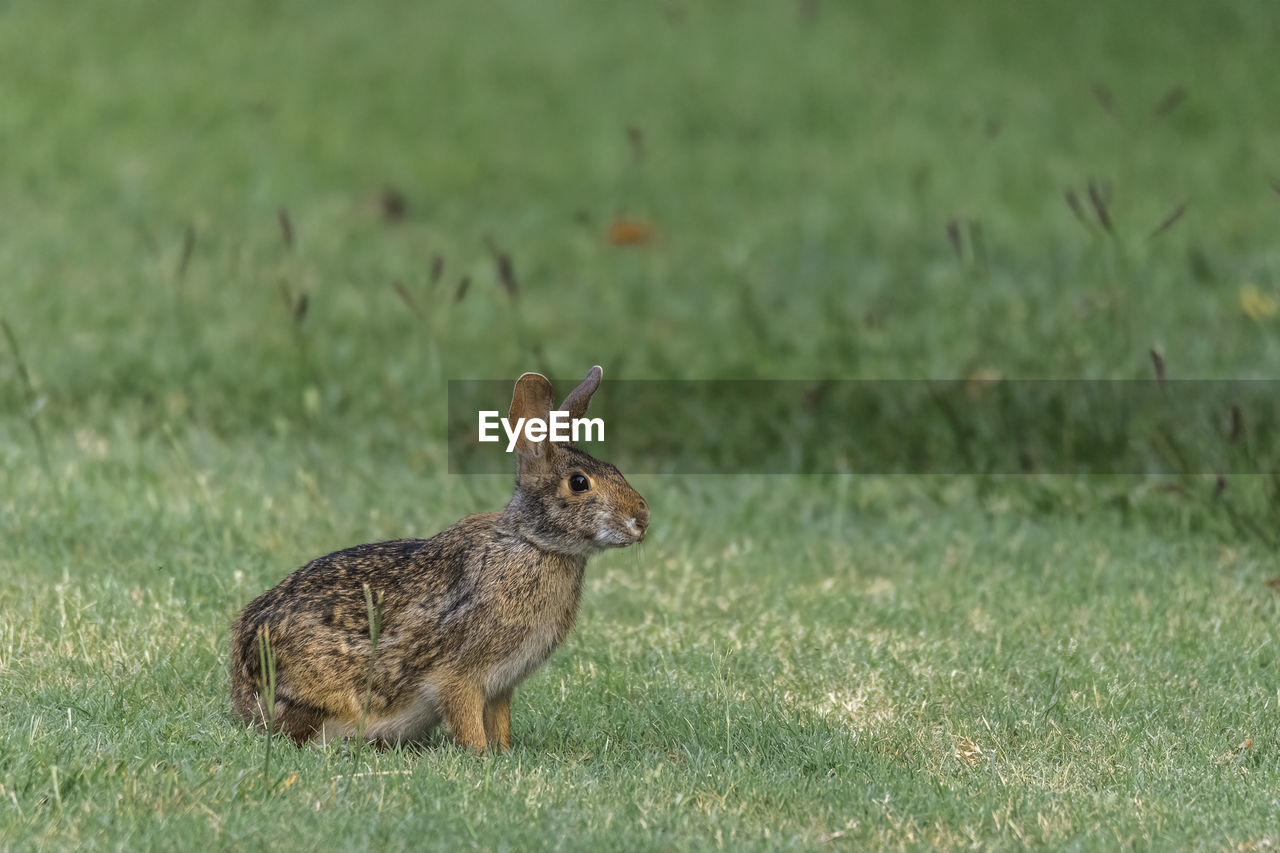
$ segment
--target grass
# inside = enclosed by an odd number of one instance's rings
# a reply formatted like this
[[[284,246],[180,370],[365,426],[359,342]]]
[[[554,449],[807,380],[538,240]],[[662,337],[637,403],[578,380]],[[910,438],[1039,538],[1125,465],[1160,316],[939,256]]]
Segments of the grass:
[[[1276,377],[1280,364],[1280,323],[1265,301],[1280,288],[1277,81],[1267,73],[1280,32],[1266,2],[1132,4],[1016,5],[773,3],[600,6],[588,3],[159,4],[134,0],[76,12],[30,3],[0,9],[0,107],[5,225],[0,264],[0,724],[0,849],[445,849],[1270,849],[1280,842],[1280,688],[1277,678],[1276,500],[1259,476],[1183,477],[998,477],[634,476],[655,511],[648,543],[592,561],[579,628],[515,697],[513,754],[476,760],[441,735],[419,750],[270,747],[230,714],[226,632],[238,609],[305,559],[361,541],[434,533],[460,516],[502,505],[509,477],[448,477],[444,437],[446,380],[512,377],[529,368],[568,378],[599,362],[614,379],[1151,377],[1153,348],[1170,378]],[[646,245],[612,246],[605,236],[620,216],[654,229]]]

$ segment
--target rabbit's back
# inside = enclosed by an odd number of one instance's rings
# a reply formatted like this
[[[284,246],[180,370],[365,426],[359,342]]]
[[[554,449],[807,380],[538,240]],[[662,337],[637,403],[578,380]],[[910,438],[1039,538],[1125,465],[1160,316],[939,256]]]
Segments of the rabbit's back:
[[[332,630],[368,633],[370,609],[363,589],[368,586],[378,610],[394,609],[405,598],[445,602],[451,589],[457,587],[464,572],[469,543],[459,536],[446,536],[473,519],[469,518],[431,539],[402,539],[353,546],[310,561],[246,606],[236,623],[234,633],[256,644],[254,632],[262,626],[269,626],[273,632],[282,630],[289,624],[314,621]]]

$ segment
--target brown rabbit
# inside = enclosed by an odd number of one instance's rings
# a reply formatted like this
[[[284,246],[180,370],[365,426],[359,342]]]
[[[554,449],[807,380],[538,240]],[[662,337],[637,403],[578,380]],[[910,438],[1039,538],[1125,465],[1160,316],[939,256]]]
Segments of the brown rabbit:
[[[415,740],[443,719],[461,743],[480,753],[490,746],[510,748],[510,705],[513,689],[544,662],[572,629],[579,605],[586,559],[593,552],[643,541],[650,518],[647,504],[614,466],[597,460],[571,445],[530,441],[522,430],[517,443],[518,462],[515,494],[503,511],[467,517],[432,538],[400,540],[357,546],[314,560],[250,603],[235,622],[232,633],[232,691],[235,710],[247,723],[283,731],[299,743],[360,736],[383,745]],[[509,418],[550,418],[552,384],[541,374],[526,373],[516,382]],[[575,419],[583,416],[603,374],[597,365],[559,407]],[[263,661],[274,667],[274,692],[264,691]],[[377,630],[371,632],[369,599]]]

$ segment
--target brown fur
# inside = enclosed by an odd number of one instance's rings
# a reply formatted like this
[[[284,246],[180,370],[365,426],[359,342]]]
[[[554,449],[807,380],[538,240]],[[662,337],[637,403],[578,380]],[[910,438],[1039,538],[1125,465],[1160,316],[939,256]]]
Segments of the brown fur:
[[[648,506],[617,469],[571,446],[520,441],[515,495],[501,512],[470,516],[428,540],[410,539],[355,546],[312,561],[251,602],[238,617],[232,631],[232,694],[235,710],[247,723],[265,728],[269,724],[259,646],[265,641],[274,662],[276,679],[271,725],[299,742],[361,735],[382,745],[417,739],[443,719],[460,742],[476,751],[510,748],[510,703],[513,689],[547,659],[572,629],[577,613],[587,557],[594,552],[643,540],[649,520]],[[538,374],[526,374],[516,383],[510,417],[548,417],[552,403],[550,382]],[[581,418],[602,375],[596,366],[560,407]],[[381,621],[375,652],[371,636],[366,583]],[[580,494],[568,487],[571,475],[585,474],[592,486]]]

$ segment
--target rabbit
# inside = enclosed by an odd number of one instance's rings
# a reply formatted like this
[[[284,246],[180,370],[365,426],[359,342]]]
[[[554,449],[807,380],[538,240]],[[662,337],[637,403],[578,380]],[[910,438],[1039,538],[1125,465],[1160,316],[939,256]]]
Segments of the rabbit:
[[[517,471],[514,495],[502,511],[469,516],[430,539],[406,539],[355,546],[311,561],[247,605],[233,625],[231,643],[234,711],[249,725],[287,733],[298,745],[359,736],[382,747],[418,740],[442,720],[460,743],[477,753],[511,748],[510,711],[513,690],[549,658],[571,630],[579,607],[586,560],[592,553],[644,541],[650,520],[649,506],[613,465],[597,460],[570,443],[532,442],[522,429],[516,443]],[[515,384],[509,418],[549,418],[553,403],[551,382],[539,373],[525,373]],[[596,365],[560,405],[573,418],[583,417],[604,371]]]

